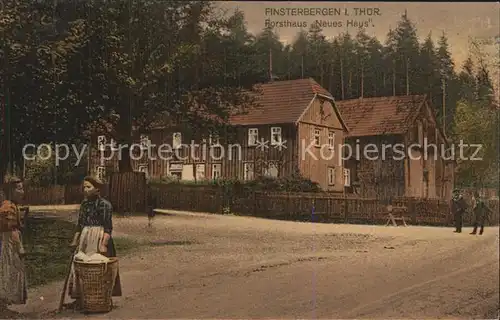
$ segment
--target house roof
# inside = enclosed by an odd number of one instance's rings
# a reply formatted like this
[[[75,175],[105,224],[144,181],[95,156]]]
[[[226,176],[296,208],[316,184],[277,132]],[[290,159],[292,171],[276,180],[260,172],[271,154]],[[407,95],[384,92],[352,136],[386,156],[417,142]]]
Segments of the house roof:
[[[259,93],[255,94],[255,106],[249,107],[244,114],[238,114],[230,116],[230,123],[234,125],[258,125],[284,123],[295,123],[309,106],[313,98],[318,94],[328,97],[333,99],[332,95],[311,78],[306,79],[300,79],[294,80],[278,81],[257,85],[256,88]]]
[[[364,98],[340,101],[335,102],[343,118],[350,130],[349,136],[367,136],[397,134],[403,134],[408,130],[426,100],[426,95],[410,95],[406,96],[400,96]]]

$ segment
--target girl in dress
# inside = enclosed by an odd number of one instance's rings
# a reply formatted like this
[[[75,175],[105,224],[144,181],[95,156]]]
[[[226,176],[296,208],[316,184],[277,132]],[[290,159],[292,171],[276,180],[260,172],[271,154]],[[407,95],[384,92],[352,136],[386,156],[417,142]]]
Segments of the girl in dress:
[[[77,229],[72,242],[70,246],[76,249],[75,254],[81,251],[87,255],[98,253],[108,257],[116,257],[116,252],[112,237],[112,206],[110,202],[101,197],[100,191],[104,185],[98,179],[91,177],[85,177],[83,183],[83,189],[85,197],[80,207]],[[75,277],[74,268],[72,267],[69,284],[68,292],[71,298],[79,301],[80,295]],[[112,296],[122,296],[120,278],[118,272],[115,283]]]
[[[18,207],[22,200],[24,195],[24,190],[22,181],[16,178],[11,178],[11,181],[6,183],[2,189],[5,199],[0,199],[0,210],[3,214],[8,215],[13,218],[9,224],[10,230],[6,231],[0,232],[0,316],[5,316],[12,312],[7,309],[8,305],[13,304],[25,304],[27,300],[27,288],[25,268],[23,258],[24,254],[24,250],[22,242],[21,231],[22,224],[20,211]]]

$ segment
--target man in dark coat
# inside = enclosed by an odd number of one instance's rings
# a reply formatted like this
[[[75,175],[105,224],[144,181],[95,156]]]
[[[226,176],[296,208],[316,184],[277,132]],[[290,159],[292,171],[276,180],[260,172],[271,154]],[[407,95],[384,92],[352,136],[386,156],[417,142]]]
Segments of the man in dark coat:
[[[460,233],[462,232],[463,216],[466,210],[467,205],[464,199],[463,198],[461,191],[457,189],[456,188],[453,192],[453,196],[452,198],[450,208],[451,206],[451,213],[452,213],[454,217],[455,229],[454,233]]]
[[[480,228],[479,235],[483,235],[485,221],[488,219],[489,214],[491,214],[492,210],[487,206],[484,200],[484,198],[480,193],[476,191],[474,195],[476,202],[475,206],[473,210],[475,216],[474,227],[473,231],[469,234],[475,235],[477,231],[478,225]]]

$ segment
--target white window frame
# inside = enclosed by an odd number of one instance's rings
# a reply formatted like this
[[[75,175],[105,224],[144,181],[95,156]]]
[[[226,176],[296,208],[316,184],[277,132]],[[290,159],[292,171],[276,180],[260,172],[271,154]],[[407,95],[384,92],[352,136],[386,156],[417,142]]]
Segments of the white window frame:
[[[271,127],[271,145],[281,145],[282,141],[282,128],[280,127]]]
[[[344,168],[343,172],[344,178],[344,186],[349,187],[351,186],[351,180],[350,169]]]
[[[216,134],[210,134],[209,137],[209,145],[212,146],[212,145],[219,146],[220,144],[220,137]]]
[[[221,163],[216,163],[212,164],[211,176],[213,180],[220,179],[222,175],[222,167]],[[219,174],[214,174],[217,172]],[[217,168],[219,169],[216,169]]]
[[[328,173],[327,171],[328,180],[328,184],[329,186],[333,186],[335,185],[336,175],[336,168],[334,167],[328,167]]]
[[[149,179],[149,170],[148,165],[139,165],[138,168],[138,172],[144,172],[147,179],[148,177]],[[145,171],[144,171],[140,169],[145,169]]]
[[[268,177],[274,178],[278,178],[279,176],[279,168],[277,162],[272,161],[267,164],[267,167],[264,167],[264,175]],[[271,173],[271,169],[274,168],[276,169],[276,176],[273,176]]]
[[[243,165],[243,179],[244,181],[248,181],[253,180],[255,176],[255,172],[254,169],[255,167],[253,162],[244,162]]]
[[[106,136],[104,135],[99,135],[97,138],[97,144],[98,148],[100,151],[104,151],[105,150],[106,140]]]
[[[96,177],[102,181],[105,181],[106,173],[106,167],[104,166],[96,166],[96,171],[95,169],[96,175]]]
[[[258,137],[258,128],[249,128],[248,131],[248,145],[251,146],[255,146],[257,145]]]
[[[196,164],[195,169],[196,180],[202,180],[206,178],[206,171],[205,164]],[[199,175],[199,173],[202,173],[202,176]],[[200,170],[201,167],[204,170]]]
[[[333,150],[334,148],[335,150],[335,131],[330,130],[328,133],[328,140],[329,148]]]
[[[181,147],[182,143],[182,133],[180,132],[174,132],[172,135],[172,149],[178,149]]]
[[[321,131],[319,128],[314,128],[313,131],[314,146],[319,147],[321,143],[320,139]]]
[[[149,135],[141,134],[140,137],[140,145],[141,149],[146,150],[147,150],[150,144],[150,140],[148,136]]]
[[[111,147],[111,148],[113,151],[117,151],[120,150],[119,145],[118,147],[117,141],[112,138],[111,139],[111,143],[110,141]]]

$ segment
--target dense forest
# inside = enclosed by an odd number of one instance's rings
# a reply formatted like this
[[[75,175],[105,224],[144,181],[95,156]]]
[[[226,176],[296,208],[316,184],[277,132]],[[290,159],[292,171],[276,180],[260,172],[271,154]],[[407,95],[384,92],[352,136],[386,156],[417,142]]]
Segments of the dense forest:
[[[314,26],[299,33],[292,44],[284,45],[272,28],[267,28],[257,35],[250,34],[246,28],[244,14],[238,11],[226,16],[221,15],[214,3],[202,1],[124,0],[70,0],[34,1],[4,0],[0,9],[0,87],[0,101],[4,101],[0,123],[0,173],[3,177],[9,163],[20,158],[24,143],[81,143],[88,139],[89,128],[104,130],[120,143],[131,143],[132,124],[145,131],[159,113],[167,113],[170,117],[184,121],[191,129],[201,132],[215,130],[225,123],[214,123],[212,114],[226,120],[233,106],[246,107],[253,101],[244,92],[255,84],[268,81],[311,77],[331,92],[337,100],[365,97],[417,94],[427,94],[441,124],[452,139],[485,144],[483,152],[486,160],[479,163],[461,163],[459,183],[467,184],[480,175],[483,183],[498,172],[498,107],[489,70],[493,67],[498,68],[498,62],[486,57],[480,45],[475,46],[463,66],[455,66],[445,34],[440,34],[436,44],[431,33],[424,39],[418,39],[416,26],[410,20],[411,13],[404,13],[394,30],[389,30],[385,40],[368,36],[363,30],[356,34],[346,33],[332,39],[325,39],[320,27]],[[131,171],[127,148],[123,149],[120,171]]]

